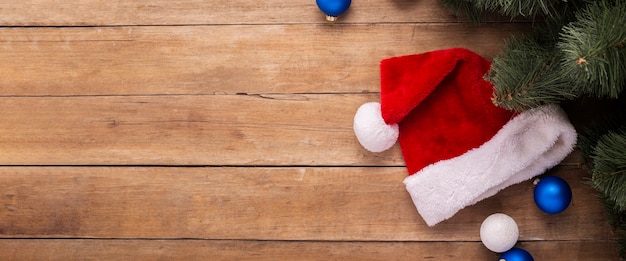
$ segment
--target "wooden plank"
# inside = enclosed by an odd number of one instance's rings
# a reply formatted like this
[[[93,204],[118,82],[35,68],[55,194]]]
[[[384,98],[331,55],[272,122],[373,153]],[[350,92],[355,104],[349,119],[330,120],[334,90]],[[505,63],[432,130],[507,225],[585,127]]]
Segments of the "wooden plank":
[[[104,97],[6,97],[0,99],[0,128],[0,156],[0,165],[324,165],[347,166],[403,166],[404,162],[398,145],[383,153],[372,153],[365,150],[357,141],[352,129],[353,115],[361,104],[379,99],[377,94],[367,94],[295,95],[218,95],[196,96],[126,96]],[[566,158],[563,164],[578,165],[578,153]]]
[[[235,0],[214,0],[210,1],[188,0],[173,1],[159,0],[142,1],[136,0],[82,1],[42,0],[25,2],[18,0],[7,0],[0,3],[0,26],[61,26],[128,25],[186,25],[209,24],[265,24],[288,23],[325,23],[324,16],[313,1],[285,1],[275,0],[259,1]],[[361,23],[378,22],[383,23],[406,22],[455,22],[468,20],[458,18],[450,11],[442,7],[437,0],[416,1],[408,0],[385,1],[362,0],[353,3],[349,10],[338,22]]]
[[[349,260],[497,260],[497,255],[489,251],[479,242],[322,242],[282,241],[241,241],[189,240],[82,240],[0,240],[0,255],[9,260],[170,260]],[[518,245],[531,253],[535,260],[579,260],[594,261],[619,260],[614,242],[599,240],[597,241],[572,241],[556,242],[546,241],[524,242]]]
[[[220,168],[80,167],[4,167],[0,168],[0,238],[138,238],[171,239],[182,238],[213,239],[375,241],[478,241],[480,225],[485,218],[495,212],[507,213],[517,221],[522,240],[564,240],[568,241],[589,240],[610,240],[614,238],[596,194],[584,182],[587,175],[583,170],[570,166],[556,168],[551,174],[563,177],[569,182],[574,194],[572,205],[564,212],[557,215],[546,215],[534,205],[531,180],[505,189],[497,195],[461,211],[452,218],[434,227],[428,227],[418,215],[402,182],[406,172],[404,168]]]
[[[379,61],[384,58],[454,47],[469,48],[488,58],[497,54],[507,37],[529,27],[516,24],[489,24],[479,27],[466,24],[368,24],[346,25],[313,24],[309,25],[266,25],[130,27],[30,28],[0,28],[0,96],[138,95],[151,94],[225,94],[248,93],[322,93],[379,92]]]
[[[100,97],[54,97],[0,98],[0,111],[9,113],[0,113],[0,148],[0,165],[354,165],[378,165],[403,166],[403,160],[399,149],[395,148],[385,153],[369,153],[359,145],[352,130],[352,118],[359,105],[369,100],[378,100],[376,94],[348,95],[219,95],[197,96],[130,96]]]

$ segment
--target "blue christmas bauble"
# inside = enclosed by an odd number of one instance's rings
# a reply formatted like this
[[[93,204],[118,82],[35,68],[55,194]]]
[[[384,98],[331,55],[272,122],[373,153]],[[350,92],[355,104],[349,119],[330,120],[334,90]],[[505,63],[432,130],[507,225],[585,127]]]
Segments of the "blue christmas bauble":
[[[347,11],[351,3],[351,0],[316,0],[317,6],[322,12],[326,14],[327,20],[331,21],[335,21],[337,17]]]
[[[530,253],[523,249],[519,248],[513,248],[503,253],[500,257],[499,261],[534,261],[534,259]]]
[[[541,179],[536,185],[534,191],[534,200],[537,206],[544,212],[550,214],[557,214],[563,212],[570,204],[572,196],[572,192],[570,187],[567,182],[560,178],[555,176],[548,176]]]

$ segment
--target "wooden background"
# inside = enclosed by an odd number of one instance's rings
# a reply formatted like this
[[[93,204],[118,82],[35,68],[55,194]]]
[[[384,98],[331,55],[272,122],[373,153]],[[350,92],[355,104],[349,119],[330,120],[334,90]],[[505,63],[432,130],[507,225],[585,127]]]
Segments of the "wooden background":
[[[531,181],[515,185],[430,229],[419,217],[402,182],[407,173],[398,147],[377,155],[361,149],[352,132],[352,116],[363,102],[379,100],[379,62],[383,58],[453,47],[466,47],[490,59],[499,52],[508,36],[529,30],[532,24],[495,19],[476,27],[441,6],[436,0],[356,0],[338,23],[327,23],[313,0],[210,0],[144,0],[76,1],[54,0],[6,0],[0,4],[0,256],[2,260],[359,260],[497,260],[497,255],[484,248],[479,239],[479,225],[490,214],[503,211],[518,222],[521,235],[519,245],[531,252],[537,260],[617,260],[613,234],[594,192],[584,182],[589,175],[579,167],[576,152],[549,173],[565,178],[573,188],[574,199],[568,210],[554,217],[542,213],[533,205]]]

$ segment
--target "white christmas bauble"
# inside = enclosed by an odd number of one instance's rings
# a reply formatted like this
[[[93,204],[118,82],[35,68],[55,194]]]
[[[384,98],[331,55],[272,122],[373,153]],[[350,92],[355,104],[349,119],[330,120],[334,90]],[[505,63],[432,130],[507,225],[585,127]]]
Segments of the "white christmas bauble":
[[[381,112],[381,105],[377,102],[370,102],[360,106],[355,115],[353,129],[358,140],[363,147],[372,152],[381,152],[387,150],[395,144],[399,134],[399,126],[396,124],[387,124],[382,117]]]
[[[516,243],[519,237],[519,232],[517,224],[510,216],[500,213],[489,215],[483,222],[480,229],[480,237],[483,244],[491,251],[499,253],[505,252],[511,249]]]

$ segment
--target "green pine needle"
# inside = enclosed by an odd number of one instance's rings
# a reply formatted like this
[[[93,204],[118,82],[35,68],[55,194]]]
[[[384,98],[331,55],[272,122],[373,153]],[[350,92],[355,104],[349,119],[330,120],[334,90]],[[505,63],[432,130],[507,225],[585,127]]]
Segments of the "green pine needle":
[[[565,1],[559,0],[535,0],[531,1],[525,0],[502,0],[498,1],[478,0],[474,0],[475,5],[497,13],[511,17],[521,16],[526,17],[531,17],[533,18],[539,15],[555,16],[559,15],[558,8]]]
[[[594,188],[600,191],[610,199],[615,202],[616,206],[622,211],[626,211],[626,126],[619,129],[610,131],[599,139],[597,144],[593,151],[591,158],[593,160],[592,183]]]
[[[467,14],[472,22],[477,23],[481,21],[485,15],[485,11],[475,7],[472,2],[463,0],[440,0],[444,5],[454,11],[458,14],[463,13]]]
[[[588,5],[585,9],[577,13],[576,20],[563,28],[561,35],[561,40],[557,47],[563,54],[561,65],[563,70],[562,74],[572,76],[572,82],[576,83],[575,87],[580,91],[601,98],[617,98],[624,89],[626,77],[626,1],[616,1],[612,4],[607,1],[599,1]]]
[[[512,38],[507,44],[503,53],[494,58],[490,71],[485,78],[494,85],[494,93],[492,100],[495,105],[511,110],[522,111],[548,103],[555,103],[565,99],[574,99],[578,94],[571,91],[571,85],[568,81],[560,72],[558,65],[561,58],[560,53],[554,51],[549,43],[543,45],[538,41],[531,38],[522,39]]]
[[[614,227],[620,256],[626,259],[626,162],[626,111],[623,111],[623,106],[626,99],[622,99],[617,108],[622,108],[615,112],[608,115],[605,119],[601,119],[590,126],[585,130],[579,132],[577,147],[581,151],[585,168],[593,175],[589,185],[601,193],[600,197],[607,211],[609,223]]]
[[[478,21],[487,13],[493,13],[512,18],[521,17],[530,18],[534,20],[539,17],[558,18],[567,13],[572,8],[582,4],[585,0],[500,0],[440,0],[444,5],[458,12],[466,12],[472,21]]]
[[[592,156],[600,138],[607,134],[610,130],[617,130],[626,125],[626,113],[616,111],[615,113],[611,113],[602,117],[597,117],[597,119],[584,129],[579,131],[576,147],[581,151],[581,161],[587,169],[592,170],[593,168],[593,161]],[[617,100],[615,108],[626,106],[626,95],[623,99]]]

